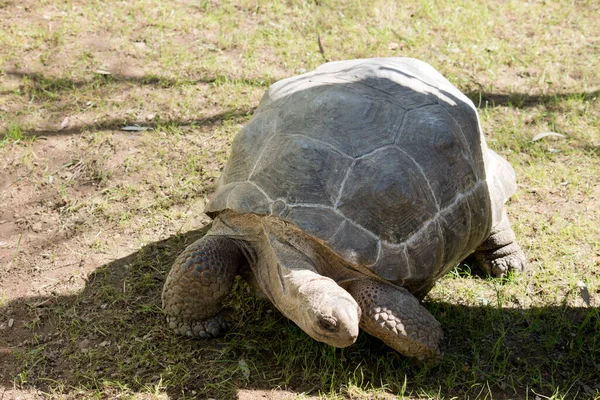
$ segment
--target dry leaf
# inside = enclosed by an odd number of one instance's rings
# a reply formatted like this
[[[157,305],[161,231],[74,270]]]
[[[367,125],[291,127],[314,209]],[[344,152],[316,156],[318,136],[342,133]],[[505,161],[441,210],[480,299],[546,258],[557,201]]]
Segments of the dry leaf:
[[[546,137],[563,138],[566,136],[555,132],[543,132],[534,136],[531,141],[534,142],[542,139]]]
[[[66,128],[69,124],[69,118],[68,116],[64,118],[60,125],[58,129],[58,131],[60,131]]]
[[[125,126],[121,128],[121,130],[126,131],[144,131],[150,129],[147,127],[140,126],[136,125],[132,125],[134,126]]]

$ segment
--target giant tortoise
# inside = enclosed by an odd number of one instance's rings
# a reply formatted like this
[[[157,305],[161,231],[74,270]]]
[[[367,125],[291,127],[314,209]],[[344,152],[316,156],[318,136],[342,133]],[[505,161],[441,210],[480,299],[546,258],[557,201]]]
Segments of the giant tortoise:
[[[220,304],[231,290],[237,275],[245,277],[283,313],[311,337],[339,348],[351,345],[357,338],[359,327],[401,353],[432,364],[439,360],[443,333],[439,323],[419,302],[436,281],[472,253],[486,272],[498,276],[525,268],[525,257],[515,239],[504,206],[516,188],[515,174],[510,164],[486,146],[474,104],[429,64],[410,58],[376,58],[326,63],[313,71],[277,82],[268,89],[250,122],[235,136],[230,157],[205,212],[215,221],[206,235],[186,248],[176,260],[165,282],[162,299],[169,326],[183,335],[206,338],[221,335],[227,327]]]

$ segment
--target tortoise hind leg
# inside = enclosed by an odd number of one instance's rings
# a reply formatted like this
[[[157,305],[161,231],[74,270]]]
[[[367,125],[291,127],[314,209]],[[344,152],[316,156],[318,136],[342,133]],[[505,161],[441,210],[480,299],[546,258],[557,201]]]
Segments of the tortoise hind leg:
[[[369,278],[349,281],[341,284],[354,298],[361,308],[360,328],[371,335],[376,337],[395,350],[408,357],[414,357],[429,365],[435,365],[439,362],[441,355],[441,345],[443,338],[443,333],[439,323],[419,302],[410,292],[403,288]]]
[[[222,335],[227,328],[227,324],[221,312],[221,304],[224,299],[231,291],[240,268],[246,261],[241,251],[235,243],[230,238],[219,236],[205,236],[186,248],[177,258],[164,284],[162,295],[163,310],[167,317],[167,321],[170,327],[180,334],[195,337],[207,338]]]
[[[500,277],[505,276],[509,271],[520,272],[524,271],[527,265],[527,260],[521,248],[517,242],[516,237],[512,229],[507,213],[504,209],[500,222],[493,227],[490,235],[476,250],[473,255],[477,262],[486,273],[496,277]]]

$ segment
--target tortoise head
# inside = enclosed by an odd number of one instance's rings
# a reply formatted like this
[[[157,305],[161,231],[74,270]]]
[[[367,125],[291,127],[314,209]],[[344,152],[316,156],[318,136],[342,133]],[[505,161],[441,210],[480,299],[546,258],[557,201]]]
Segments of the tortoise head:
[[[316,340],[326,343],[335,347],[347,347],[355,342],[359,332],[359,325],[361,310],[352,296],[331,279],[320,275],[310,270],[290,270],[282,280],[288,289],[287,298],[282,298],[288,311],[284,313],[309,335]]]
[[[272,302],[285,316],[293,321],[304,331],[314,339],[336,347],[347,347],[355,342],[359,332],[359,324],[361,313],[360,308],[352,296],[332,279],[318,273],[317,265],[319,261],[285,241],[280,240],[271,236],[265,248],[259,249],[257,263],[253,269],[259,286]]]

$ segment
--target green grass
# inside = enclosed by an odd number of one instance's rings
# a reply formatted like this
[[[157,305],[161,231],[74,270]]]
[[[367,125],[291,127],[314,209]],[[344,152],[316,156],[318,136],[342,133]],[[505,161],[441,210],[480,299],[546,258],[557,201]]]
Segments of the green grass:
[[[19,125],[10,125],[6,130],[0,138],[0,148],[12,144],[17,144],[21,142],[27,141],[27,137],[24,135],[23,130]],[[34,139],[31,137],[30,141]]]
[[[368,399],[599,399],[600,315],[600,87],[600,31],[596,20],[600,8],[596,1],[387,1],[173,1],[139,0],[116,4],[97,1],[0,1],[0,365],[0,393],[24,397],[38,391],[52,398],[259,398],[264,391],[300,397]],[[413,363],[365,334],[348,349],[335,349],[313,341],[266,302],[254,298],[241,281],[228,303],[232,328],[226,337],[212,341],[194,341],[176,336],[165,327],[160,309],[160,289],[177,252],[200,236],[209,219],[201,213],[228,156],[232,138],[249,119],[270,83],[312,69],[326,61],[375,56],[406,56],[424,59],[443,73],[477,104],[488,145],[510,161],[518,174],[519,189],[507,206],[514,228],[531,264],[529,272],[500,281],[483,276],[464,264],[438,282],[424,303],[442,324],[446,338],[446,353],[439,367],[430,369]],[[532,142],[532,137],[546,130],[565,135]],[[149,129],[137,133],[121,130],[133,124]],[[583,281],[591,298],[588,306],[579,286]]]

